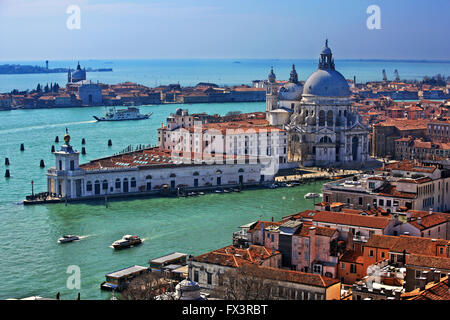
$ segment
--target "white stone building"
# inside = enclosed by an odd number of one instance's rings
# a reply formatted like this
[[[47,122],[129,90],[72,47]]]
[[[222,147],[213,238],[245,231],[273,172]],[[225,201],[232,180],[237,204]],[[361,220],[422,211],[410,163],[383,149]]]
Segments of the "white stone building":
[[[48,193],[60,198],[67,199],[97,198],[106,196],[116,196],[146,194],[157,194],[163,192],[176,192],[180,189],[189,190],[246,186],[263,184],[273,181],[274,176],[264,172],[264,164],[258,160],[247,157],[226,157],[223,163],[215,162],[204,156],[198,160],[176,158],[172,156],[170,151],[154,148],[146,149],[90,161],[85,164],[79,165],[79,152],[73,149],[69,144],[70,138],[67,134],[64,138],[66,144],[62,146],[60,151],[55,152],[56,166],[49,169],[47,173],[48,185]]]
[[[288,136],[286,130],[281,128],[269,125],[263,113],[257,113],[241,114],[237,116],[235,120],[231,121],[217,117],[211,120],[211,116],[190,115],[187,110],[178,109],[175,113],[170,115],[167,119],[167,125],[158,129],[158,147],[176,152],[209,153],[261,157],[269,157],[277,161],[279,168],[284,168],[290,166],[287,162],[287,150]]]

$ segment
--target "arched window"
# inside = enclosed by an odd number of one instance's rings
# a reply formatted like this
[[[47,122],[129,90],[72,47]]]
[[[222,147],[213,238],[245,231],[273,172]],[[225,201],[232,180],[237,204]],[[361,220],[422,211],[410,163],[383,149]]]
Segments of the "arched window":
[[[152,179],[152,176],[151,175],[147,175],[146,178],[147,180]]]
[[[199,175],[199,171],[198,173],[197,171],[193,173],[193,176],[198,176]]]
[[[131,179],[131,187],[136,187],[136,179],[137,178],[133,177]]]
[[[320,110],[319,115],[319,126],[324,126],[325,124],[325,112],[324,110]]]
[[[325,136],[320,139],[320,143],[332,143],[332,141],[330,137],[326,136]]]
[[[92,185],[91,181],[87,181],[86,186],[86,191],[92,191]]]
[[[103,180],[102,184],[102,188],[103,190],[107,190],[108,188],[108,181],[107,180]]]
[[[221,170],[217,170],[216,173],[217,174],[222,174],[222,171]]]
[[[121,187],[121,181],[118,177],[115,181],[115,187],[116,189],[120,189]]]
[[[329,110],[327,113],[327,126],[333,126],[333,111]]]
[[[244,172],[244,170],[245,169],[241,168],[237,171],[240,173]]]
[[[170,174],[170,178],[172,178],[176,177],[176,174],[172,173]]]

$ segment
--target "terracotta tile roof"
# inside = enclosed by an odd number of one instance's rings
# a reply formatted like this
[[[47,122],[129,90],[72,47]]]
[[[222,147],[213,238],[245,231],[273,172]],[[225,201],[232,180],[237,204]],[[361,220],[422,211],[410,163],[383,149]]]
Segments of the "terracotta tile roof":
[[[444,270],[449,270],[450,272],[450,258],[444,257],[439,257],[431,256],[416,254],[411,254],[408,258],[407,262],[407,266],[413,266],[426,267],[439,269]]]
[[[414,226],[420,230],[424,230],[445,223],[450,222],[450,214],[446,213],[442,213],[436,212],[431,213],[425,211],[408,210],[411,214],[410,217],[411,219],[407,222]],[[422,218],[419,224],[418,218]]]
[[[366,247],[370,247],[388,249],[392,247],[396,242],[398,238],[397,236],[377,235],[372,235],[369,239],[365,244]]]
[[[380,196],[392,197],[399,198],[413,199],[416,198],[416,194],[414,193],[409,193],[397,191],[397,190],[396,186],[388,185],[387,185],[383,187],[378,194]]]
[[[238,267],[247,264],[251,264],[260,265],[266,260],[281,253],[277,251],[263,246],[256,245],[252,245],[248,248],[245,249],[237,248],[232,245],[226,247],[219,249],[203,254],[194,257],[192,261],[202,262],[219,265],[231,267]]]
[[[331,237],[338,232],[337,229],[324,227],[314,226],[315,228],[315,234],[319,236]],[[310,235],[310,227],[312,227],[313,226],[311,222],[306,222],[302,223],[304,224],[299,228],[298,228],[294,235],[296,235],[304,237],[309,237]]]
[[[150,166],[169,166],[194,165],[193,159],[214,159],[213,155],[197,153],[191,153],[193,154],[186,153],[187,158],[183,158],[183,152],[180,152],[178,157],[174,157],[171,150],[167,150],[156,147],[118,155],[111,156],[99,159],[93,160],[88,163],[80,165],[80,168],[86,171],[93,170],[118,169],[139,168],[144,168]],[[223,159],[231,159],[244,158],[241,156],[223,154]],[[175,161],[183,161],[183,163],[175,163]]]
[[[327,211],[305,212],[305,211],[299,214],[302,217],[306,219],[311,219],[317,222],[330,223],[344,225],[366,227],[378,229],[384,229],[391,223],[392,219],[390,218],[370,216],[358,215],[350,213]]]
[[[418,291],[417,295],[407,300],[450,300],[450,294],[449,277],[447,276],[442,279],[439,283],[428,286],[422,291]]]
[[[264,228],[266,228],[270,226],[278,226],[282,224],[282,222],[264,221],[257,221],[257,223],[251,228],[247,231],[251,233],[255,231],[260,231],[261,229],[261,224],[264,223]]]
[[[306,273],[298,271],[289,270],[269,267],[259,267],[263,272],[264,277],[268,279],[304,284],[319,287],[326,288],[341,282],[337,279],[334,279],[323,276],[316,274]]]
[[[402,131],[411,130],[426,129],[427,127],[427,121],[426,121],[422,119],[419,120],[401,119],[388,118],[386,121],[378,123],[374,126],[392,126],[398,128],[396,129]]]
[[[428,166],[422,165],[410,160],[402,160],[404,161],[400,161],[388,164],[385,165],[383,171],[388,171],[397,170],[404,171],[417,172],[432,173],[436,170],[436,166]]]
[[[365,247],[372,247],[388,249],[391,252],[402,253],[405,249],[407,254],[413,254],[411,253],[436,256],[438,250],[437,249],[438,246],[443,246],[450,245],[450,240],[436,239],[416,237],[403,235],[399,236],[372,235],[369,240],[365,243]]]
[[[424,177],[416,179],[409,178],[405,178],[397,180],[397,182],[408,183],[419,184],[426,183],[432,181],[432,179],[428,177]]]

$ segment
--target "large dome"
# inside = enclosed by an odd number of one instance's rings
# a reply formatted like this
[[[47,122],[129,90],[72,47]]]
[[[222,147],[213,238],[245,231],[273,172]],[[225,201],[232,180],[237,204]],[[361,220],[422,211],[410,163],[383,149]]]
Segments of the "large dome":
[[[307,80],[304,85],[303,94],[315,95],[316,96],[342,97],[346,97],[350,95],[350,91],[349,86],[345,78],[338,72],[334,70],[330,69],[319,69],[312,74]]]
[[[303,90],[303,86],[299,83],[292,83],[290,82],[280,88],[279,93],[279,97],[278,95],[279,100],[288,100],[293,101],[291,100],[296,100],[300,101],[302,96]]]

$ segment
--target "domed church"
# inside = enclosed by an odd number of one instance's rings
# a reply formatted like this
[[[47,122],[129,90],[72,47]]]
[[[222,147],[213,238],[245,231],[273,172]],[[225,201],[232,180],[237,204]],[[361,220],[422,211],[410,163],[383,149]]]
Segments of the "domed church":
[[[319,58],[318,69],[305,82],[303,88],[298,81],[298,76],[293,65],[289,82],[277,91],[276,79],[272,69],[267,83],[266,104],[266,117],[270,124],[281,127],[287,130],[289,134],[288,151],[289,161],[298,161],[304,166],[315,166],[356,167],[370,161],[368,149],[369,143],[369,129],[361,123],[361,118],[351,104],[350,97],[351,93],[346,79],[336,70],[331,50],[327,40]]]
[[[71,72],[71,71],[69,67],[68,74],[68,83],[75,83],[86,80],[86,69],[81,69],[81,68],[79,61],[77,67],[75,71]]]

